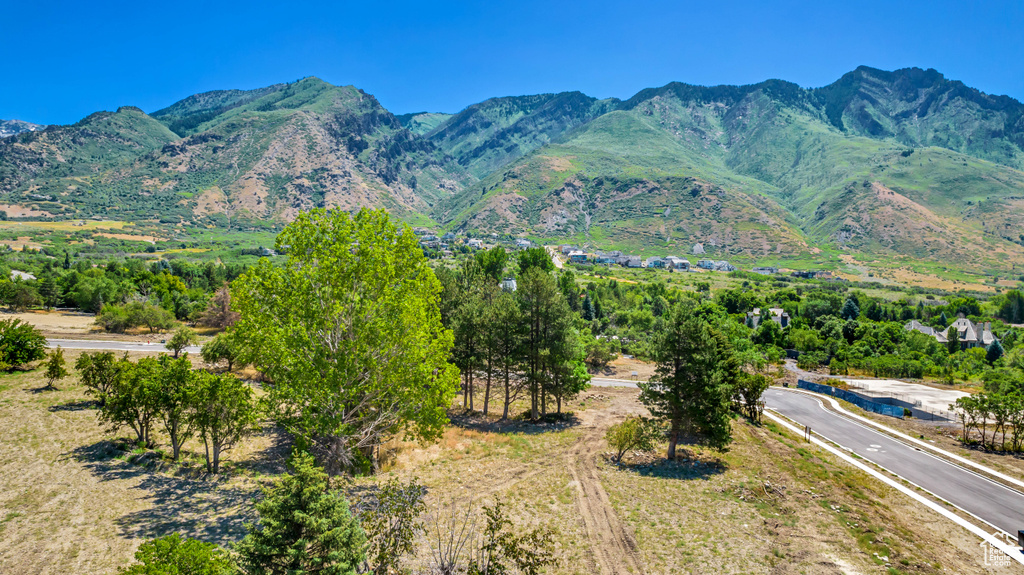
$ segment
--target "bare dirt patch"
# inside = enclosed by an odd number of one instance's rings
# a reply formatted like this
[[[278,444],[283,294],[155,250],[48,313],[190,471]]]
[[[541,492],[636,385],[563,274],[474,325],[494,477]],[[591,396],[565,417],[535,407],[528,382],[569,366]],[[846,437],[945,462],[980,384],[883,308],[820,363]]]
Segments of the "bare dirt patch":
[[[36,310],[20,313],[0,312],[0,319],[15,319],[23,321],[34,326],[46,335],[57,335],[61,336],[78,335],[86,335],[91,333],[96,329],[95,320],[95,315],[81,312],[63,311],[49,311]]]

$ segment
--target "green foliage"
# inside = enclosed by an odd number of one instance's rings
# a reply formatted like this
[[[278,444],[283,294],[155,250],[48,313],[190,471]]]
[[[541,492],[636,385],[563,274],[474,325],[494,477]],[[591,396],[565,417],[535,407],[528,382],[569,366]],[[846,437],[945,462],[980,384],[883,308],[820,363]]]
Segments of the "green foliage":
[[[847,320],[855,320],[860,314],[860,310],[856,301],[852,298],[847,298],[840,311],[840,317]]]
[[[760,422],[763,409],[762,395],[772,384],[772,379],[761,373],[754,373],[740,372],[736,382],[733,399],[736,409],[755,422]]]
[[[99,419],[108,424],[111,433],[127,427],[135,433],[135,443],[148,448],[155,447],[155,439],[152,433],[153,422],[158,418],[161,405],[160,381],[159,376],[160,364],[158,359],[151,357],[140,358],[136,364],[125,358],[118,361],[114,369],[116,374],[108,391],[103,397],[104,401],[98,415]]]
[[[55,382],[59,381],[67,377],[69,373],[66,368],[66,363],[62,348],[59,346],[50,352],[48,361],[46,363],[46,369],[45,376],[47,379],[47,388],[51,389],[55,389]]]
[[[44,358],[46,354],[45,349],[46,339],[34,326],[18,319],[0,320],[0,369],[7,370],[18,368],[30,362]]]
[[[658,441],[665,437],[664,431],[658,422],[644,417],[630,415],[623,421],[613,425],[607,430],[605,438],[609,445],[615,452],[613,460],[619,463],[626,452],[631,450],[650,451],[654,449]]]
[[[179,354],[187,347],[197,345],[198,343],[198,338],[195,332],[187,326],[180,326],[174,333],[164,347],[173,353],[174,358],[178,358]]]
[[[229,555],[216,545],[182,537],[177,532],[166,536],[150,540],[141,544],[135,554],[136,564],[118,570],[119,575],[231,575],[237,572]]]
[[[651,411],[652,415],[668,422],[670,426],[667,458],[674,459],[676,444],[682,440],[698,442],[720,449],[725,448],[731,440],[729,417],[730,402],[740,373],[739,363],[729,342],[721,332],[714,329],[696,314],[691,304],[678,304],[673,310],[665,330],[656,344],[655,357],[658,365],[654,376],[648,382],[640,384],[642,401]]]
[[[515,528],[504,512],[503,504],[499,501],[494,506],[484,506],[487,523],[483,538],[484,542],[478,559],[469,563],[467,570],[468,575],[483,575],[517,573],[524,575],[539,575],[545,567],[555,563],[552,533],[549,529],[537,528],[527,531]]]
[[[120,376],[120,369],[123,364],[118,363],[113,352],[87,352],[81,354],[76,361],[75,367],[80,373],[80,379],[88,394],[94,396],[101,406],[105,404],[109,395],[115,392]]]
[[[474,256],[482,273],[496,282],[501,280],[504,273],[505,267],[509,259],[509,255],[503,247],[499,246],[495,246],[488,250],[477,252]]]
[[[543,272],[548,273],[556,269],[550,255],[544,247],[535,247],[520,251],[517,256],[519,276],[525,276],[530,269],[538,269]]]
[[[297,451],[291,458],[291,472],[280,477],[273,486],[264,490],[263,497],[255,504],[259,523],[247,525],[248,534],[236,547],[241,570],[250,575],[290,575],[302,573],[319,573],[325,575],[354,575],[365,558],[364,550],[366,536],[358,521],[351,515],[347,501],[341,494],[331,488],[327,473],[315,465],[313,457]]]
[[[172,313],[161,307],[142,302],[131,302],[123,306],[112,304],[103,305],[101,312],[97,316],[96,322],[108,332],[122,333],[129,329],[144,326],[152,333],[169,329],[174,323],[174,317]]]
[[[438,297],[441,287],[409,227],[400,231],[383,211],[361,211],[354,217],[340,210],[314,210],[301,215],[278,236],[278,247],[289,246],[286,264],[276,267],[264,258],[235,282],[233,303],[242,316],[234,328],[249,361],[275,384],[266,388],[278,422],[310,444],[334,474],[376,457],[376,447],[403,428],[413,437],[434,438],[441,434],[458,380],[458,371],[447,362],[452,343],[452,333],[441,325]]]
[[[237,337],[233,331],[226,331],[217,335],[202,346],[200,354],[204,362],[210,364],[214,365],[223,361],[227,361],[227,370],[230,372],[237,368],[241,368],[245,365],[240,361],[243,355],[244,355]]]
[[[186,358],[170,358],[162,354],[159,359],[159,367],[157,376],[156,409],[164,430],[168,436],[172,447],[172,459],[178,460],[181,448],[185,441],[193,436],[195,420],[193,411],[197,403],[198,381],[197,373],[193,372],[191,362]]]
[[[251,388],[232,374],[214,374],[202,371],[190,374],[195,379],[189,417],[190,424],[194,426],[204,445],[207,471],[211,473],[219,473],[222,453],[233,447],[239,440],[255,433],[259,428],[259,411]]]
[[[416,535],[424,530],[419,518],[426,509],[424,499],[428,490],[414,479],[407,483],[402,483],[392,478],[379,487],[366,508],[359,515],[360,524],[367,536],[366,563],[362,571],[376,575],[387,575],[404,572],[401,567],[402,556],[413,554]]]

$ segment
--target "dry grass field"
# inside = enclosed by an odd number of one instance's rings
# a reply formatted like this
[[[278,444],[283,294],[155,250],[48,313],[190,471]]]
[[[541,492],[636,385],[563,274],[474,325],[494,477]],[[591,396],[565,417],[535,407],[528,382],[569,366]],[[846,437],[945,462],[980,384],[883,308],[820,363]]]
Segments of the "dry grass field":
[[[910,500],[771,425],[758,426],[736,419],[733,429],[736,441],[725,454],[693,448],[676,462],[666,462],[656,453],[630,453],[621,467],[607,461],[606,427],[632,413],[644,413],[634,390],[601,388],[589,391],[564,408],[574,414],[561,422],[534,425],[452,410],[453,421],[439,441],[428,445],[397,441],[387,445],[384,469],[380,475],[339,481],[355,498],[386,478],[417,479],[427,487],[429,514],[442,517],[502,499],[511,517],[521,526],[545,525],[554,530],[557,562],[549,574],[676,573],[989,573],[976,538]],[[129,561],[139,541],[174,531],[224,544],[241,537],[260,486],[282,471],[290,441],[271,427],[227,454],[227,472],[218,477],[205,475],[196,444],[181,464],[119,450],[112,435],[96,423],[95,409],[73,376],[56,391],[44,391],[40,370],[0,376],[0,536],[0,574],[109,574]],[[419,541],[421,563],[427,558],[428,536]],[[67,352],[72,364],[78,352]]]

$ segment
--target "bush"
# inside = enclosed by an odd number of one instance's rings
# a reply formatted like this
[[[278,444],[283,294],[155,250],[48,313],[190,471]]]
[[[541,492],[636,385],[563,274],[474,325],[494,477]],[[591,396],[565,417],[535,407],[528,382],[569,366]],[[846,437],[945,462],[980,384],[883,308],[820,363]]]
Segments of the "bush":
[[[228,555],[216,545],[182,537],[177,532],[173,534],[142,543],[135,555],[137,564],[118,570],[119,575],[229,575],[236,572]]]
[[[663,431],[656,421],[638,416],[629,416],[622,422],[611,426],[605,434],[610,447],[616,451],[613,461],[620,462],[625,453],[630,450],[650,451],[654,449],[657,441],[663,437]]]
[[[45,351],[46,339],[35,327],[20,320],[15,319],[0,321],[0,369],[5,370],[14,369],[32,361],[36,361],[45,357]]]
[[[100,313],[95,321],[107,331],[113,333],[122,333],[129,329],[142,326],[146,326],[151,333],[168,329],[174,325],[175,319],[173,315],[164,308],[141,302],[131,302],[123,306],[110,304],[104,305]]]

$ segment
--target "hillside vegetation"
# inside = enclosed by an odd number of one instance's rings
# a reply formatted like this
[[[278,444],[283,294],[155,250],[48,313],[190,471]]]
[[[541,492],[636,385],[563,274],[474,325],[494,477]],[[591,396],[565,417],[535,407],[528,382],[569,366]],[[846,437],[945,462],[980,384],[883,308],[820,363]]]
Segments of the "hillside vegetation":
[[[25,207],[32,217],[64,219],[92,217],[218,227],[282,224],[309,207],[383,207],[412,224],[473,233],[516,234],[540,240],[572,240],[592,248],[685,254],[694,243],[704,243],[711,256],[741,261],[806,262],[834,265],[843,257],[867,265],[938,272],[1009,273],[1024,254],[1024,105],[1008,97],[986,95],[931,70],[907,69],[888,72],[861,66],[825,88],[807,89],[778,79],[747,86],[700,87],[676,82],[642,91],[627,100],[593,98],[578,92],[494,98],[452,114],[422,112],[395,116],[357,87],[332,85],[315,78],[253,90],[224,90],[195,95],[148,115],[132,107],[94,114],[74,125],[23,133],[0,140],[0,201]]]

